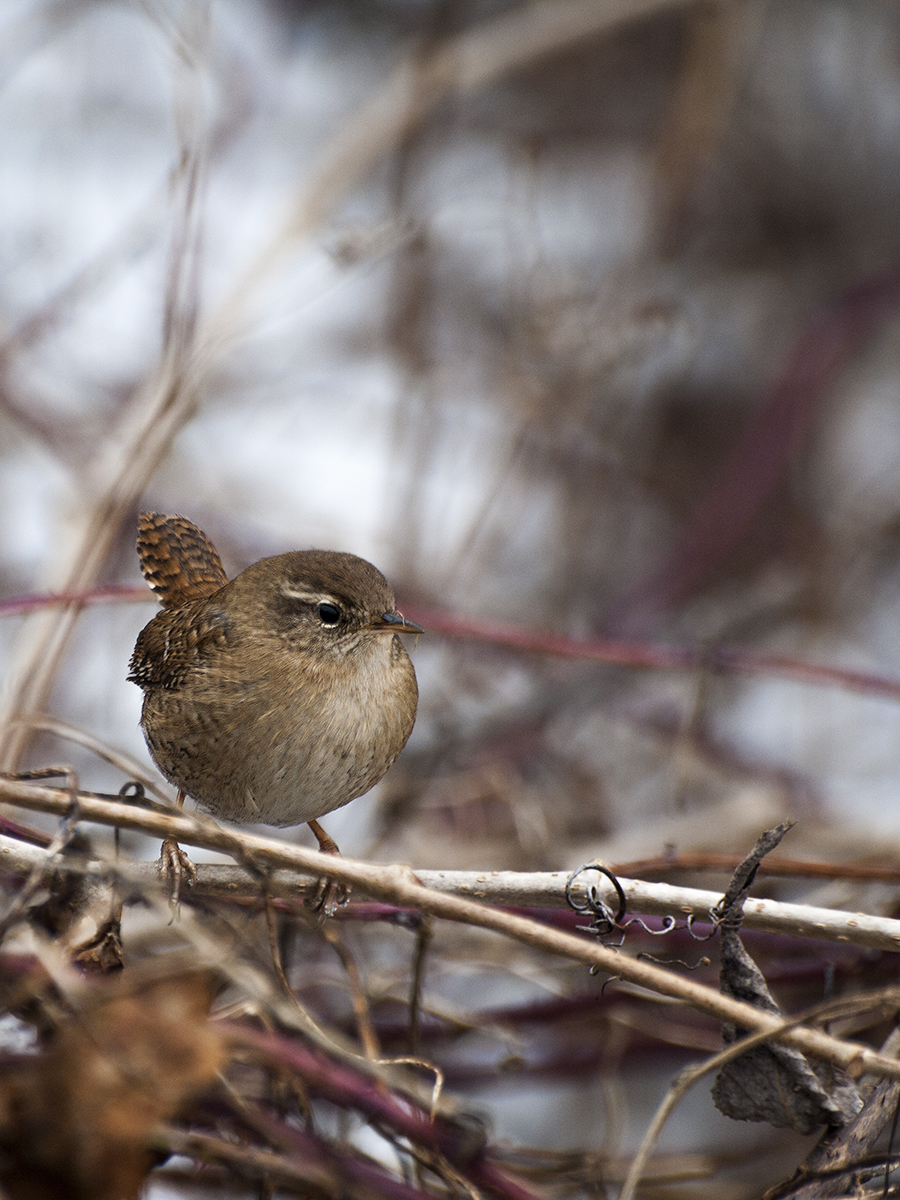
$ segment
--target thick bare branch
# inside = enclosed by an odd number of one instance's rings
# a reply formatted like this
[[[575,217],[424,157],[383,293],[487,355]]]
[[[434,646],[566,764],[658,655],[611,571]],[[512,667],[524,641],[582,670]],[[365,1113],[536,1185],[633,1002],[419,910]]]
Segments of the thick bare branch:
[[[784,1029],[783,1020],[655,965],[629,957],[599,943],[472,900],[441,893],[422,885],[410,867],[374,865],[322,854],[318,852],[218,825],[210,819],[191,814],[161,813],[79,793],[80,819],[105,825],[126,827],[226,853],[264,873],[278,866],[316,877],[328,876],[385,901],[418,909],[443,919],[489,929],[547,953],[565,956],[693,1007],[713,1017],[754,1031],[765,1032],[802,1052],[834,1062],[855,1076],[868,1072],[900,1078],[900,1064],[861,1045],[840,1040],[811,1028]],[[10,803],[63,816],[71,809],[69,792],[0,780],[0,799]]]

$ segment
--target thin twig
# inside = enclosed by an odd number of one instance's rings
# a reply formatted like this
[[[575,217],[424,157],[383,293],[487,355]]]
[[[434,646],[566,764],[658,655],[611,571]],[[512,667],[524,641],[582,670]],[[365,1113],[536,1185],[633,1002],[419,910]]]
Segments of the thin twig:
[[[348,978],[360,1042],[366,1057],[374,1060],[381,1058],[381,1050],[372,1020],[368,998],[365,993],[357,966],[338,929],[332,924],[326,924],[322,929],[322,935],[338,956]]]
[[[129,778],[140,782],[144,788],[166,804],[171,803],[171,798],[142,762],[129,754],[112,746],[82,728],[54,716],[38,714],[28,720],[31,730],[50,733],[62,740],[77,744],[90,751],[97,757],[115,767]]]
[[[416,930],[416,937],[410,988],[408,1041],[410,1054],[419,1055],[421,1051],[420,1040],[420,1019],[426,960],[433,936],[433,923],[428,915],[423,915]]]
[[[66,847],[70,845],[76,834],[80,813],[78,797],[77,777],[73,771],[67,771],[69,786],[67,790],[68,800],[58,830],[46,850],[41,851],[41,861],[36,860],[24,883],[0,921],[0,941],[24,913],[29,903],[43,884],[49,868]],[[61,773],[51,769],[55,775]]]

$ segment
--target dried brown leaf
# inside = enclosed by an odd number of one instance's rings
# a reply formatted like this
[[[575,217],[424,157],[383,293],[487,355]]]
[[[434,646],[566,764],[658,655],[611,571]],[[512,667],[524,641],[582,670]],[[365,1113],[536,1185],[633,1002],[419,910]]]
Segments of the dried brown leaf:
[[[215,986],[208,974],[191,973],[103,987],[75,1016],[55,1029],[43,1054],[21,1060],[0,1082],[0,1183],[12,1200],[120,1200],[136,1196],[153,1163],[151,1141],[158,1124],[175,1117],[188,1098],[198,1093],[215,1077],[224,1056],[219,1036],[206,1020]]]

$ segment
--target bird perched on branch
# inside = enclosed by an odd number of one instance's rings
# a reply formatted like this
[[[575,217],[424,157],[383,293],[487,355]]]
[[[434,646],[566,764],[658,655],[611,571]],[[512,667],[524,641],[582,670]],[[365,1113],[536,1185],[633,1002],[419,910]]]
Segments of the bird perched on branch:
[[[291,552],[258,561],[229,582],[216,549],[203,532],[184,517],[145,513],[139,519],[138,551],[142,572],[164,607],[139,634],[127,676],[144,690],[141,724],[151,755],[164,776],[179,790],[179,804],[186,794],[215,816],[238,822],[287,826],[308,822],[323,851],[337,853],[337,846],[316,820],[368,791],[383,776],[403,748],[414,726],[418,694],[414,668],[398,634],[424,632],[396,611],[393,592],[381,573],[367,561],[351,554],[317,550]]]

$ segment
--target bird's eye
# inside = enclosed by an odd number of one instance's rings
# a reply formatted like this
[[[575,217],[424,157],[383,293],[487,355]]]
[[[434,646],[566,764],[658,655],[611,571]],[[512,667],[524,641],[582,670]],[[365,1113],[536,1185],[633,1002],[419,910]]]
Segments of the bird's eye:
[[[317,609],[319,618],[324,625],[331,626],[337,624],[341,616],[341,610],[335,605],[327,602],[323,602],[319,604]]]

